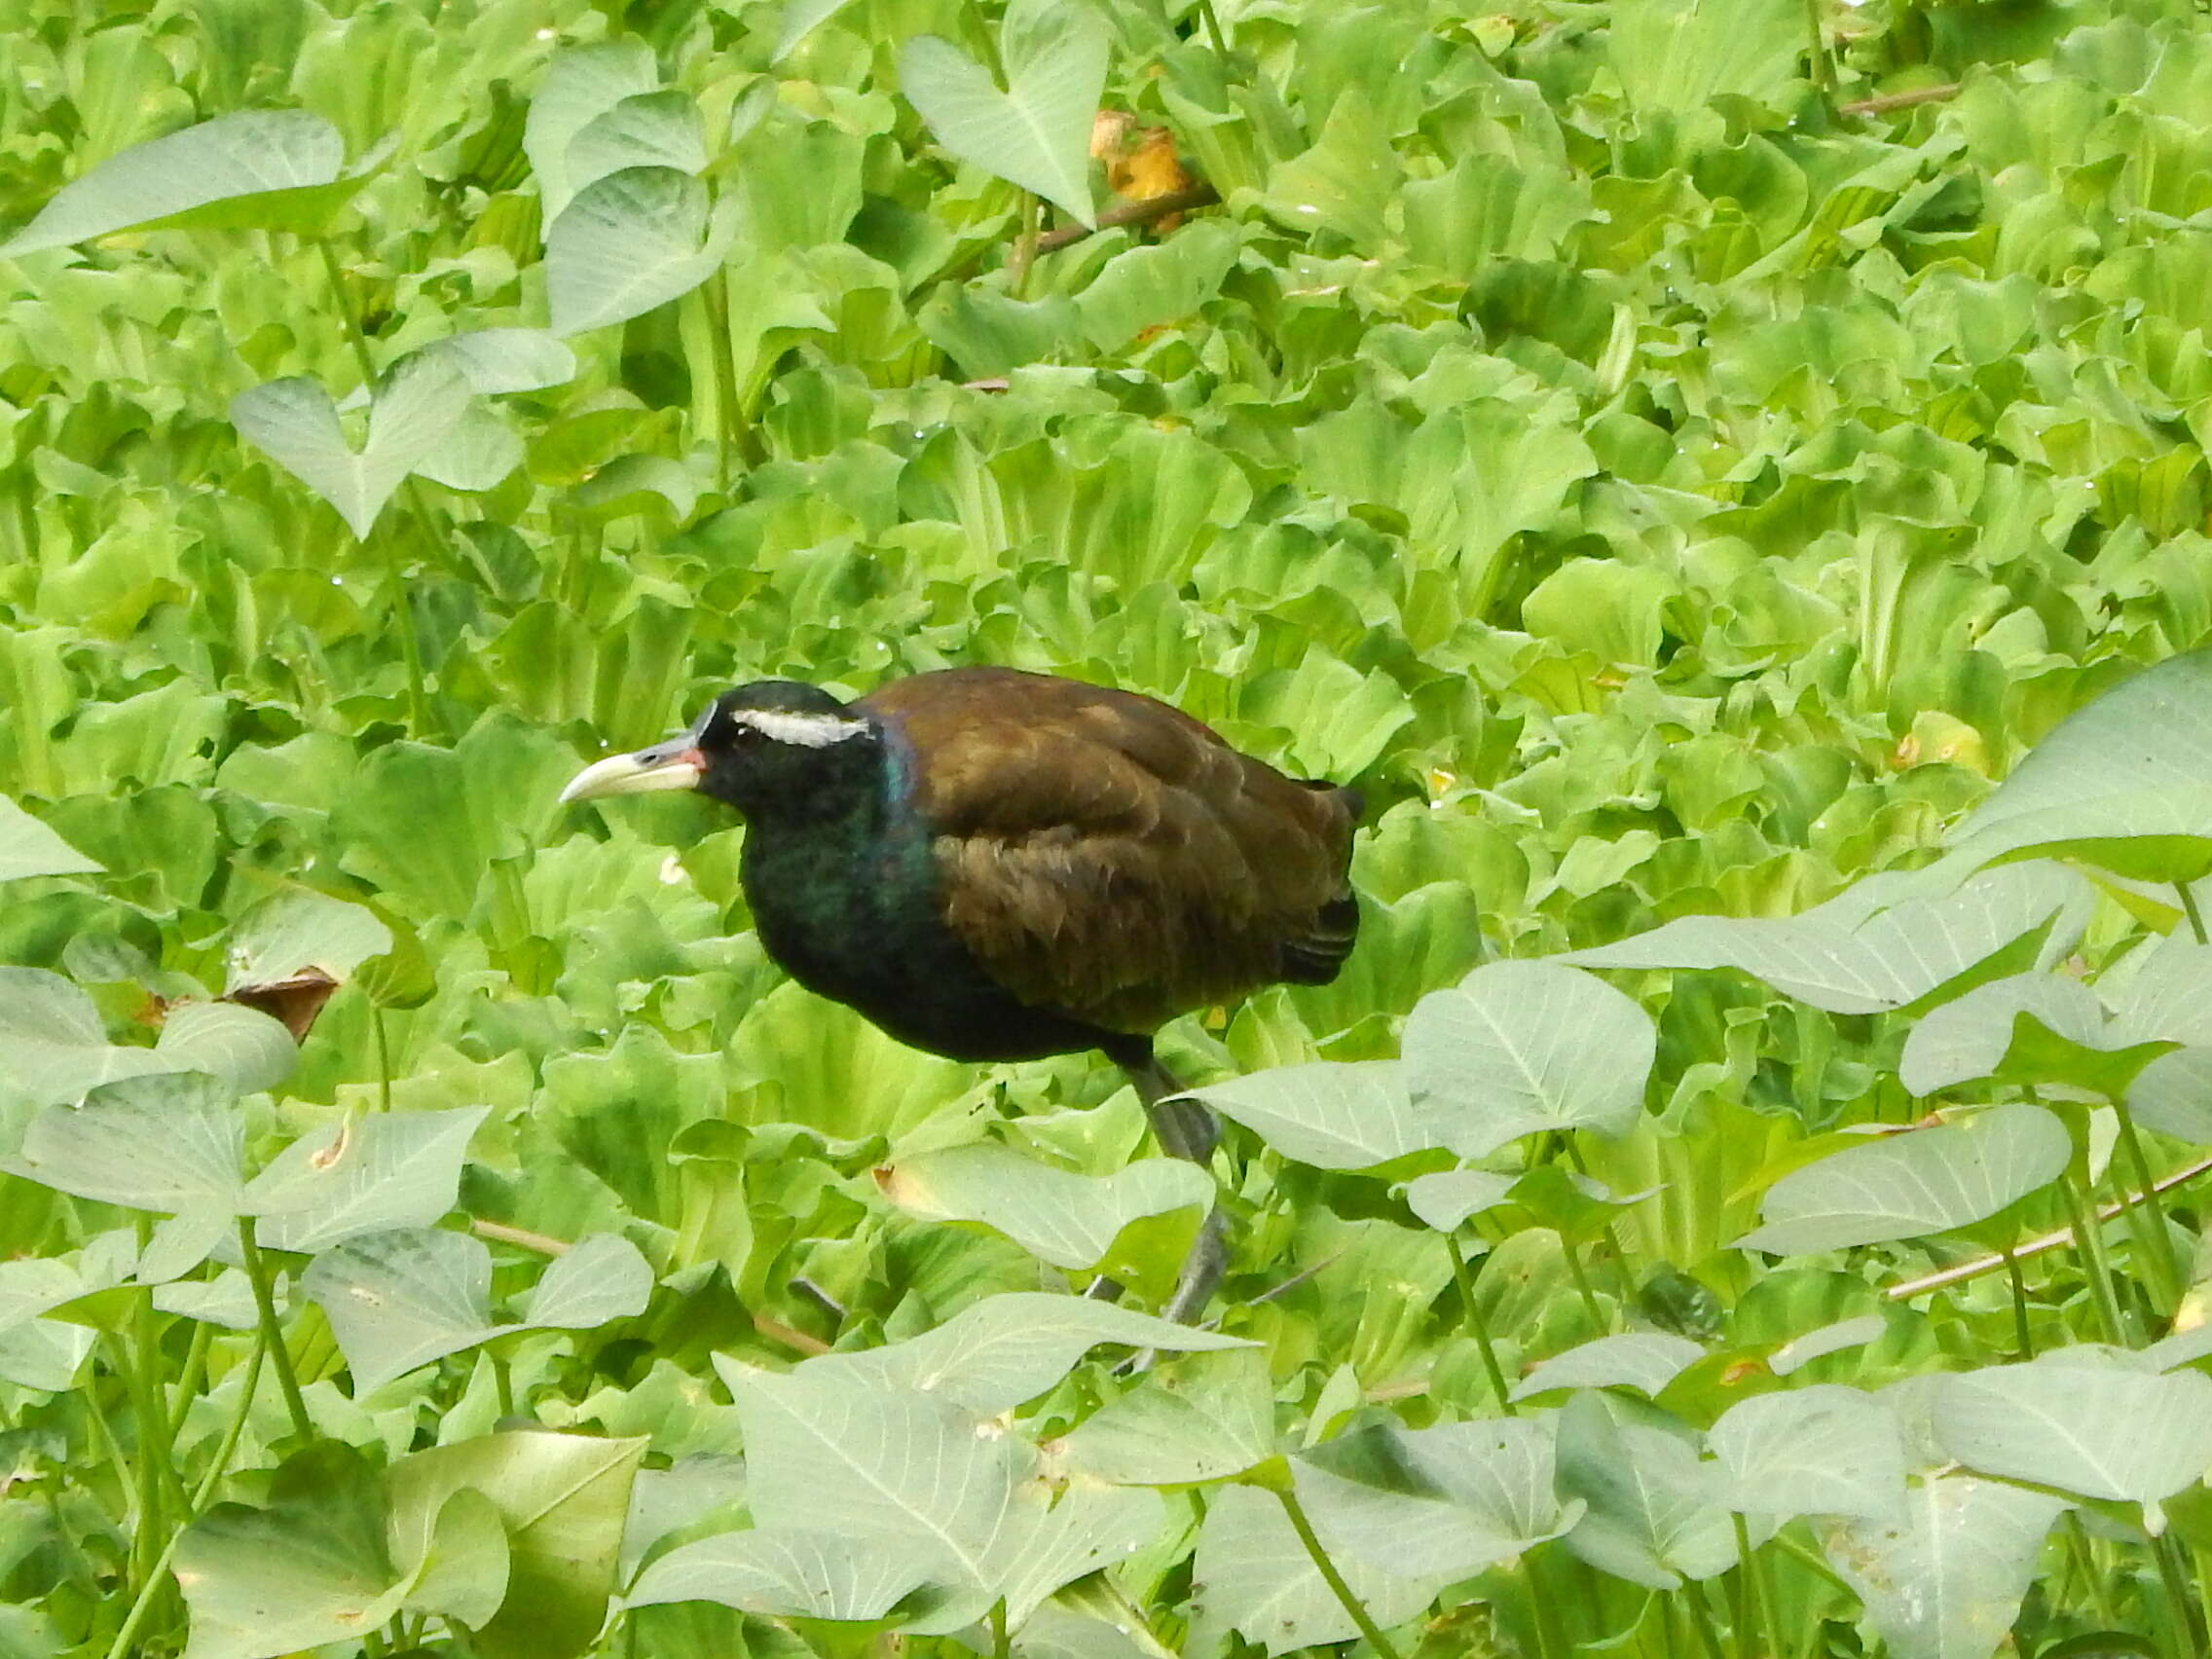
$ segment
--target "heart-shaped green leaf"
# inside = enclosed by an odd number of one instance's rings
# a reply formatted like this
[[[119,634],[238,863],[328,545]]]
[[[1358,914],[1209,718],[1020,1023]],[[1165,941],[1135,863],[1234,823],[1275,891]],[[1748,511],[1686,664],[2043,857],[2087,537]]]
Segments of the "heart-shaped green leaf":
[[[701,284],[718,267],[735,229],[727,214],[716,215],[705,184],[683,171],[658,166],[626,167],[599,178],[578,193],[552,224],[546,236],[546,292],[553,332],[564,337],[643,314]]]
[[[1035,0],[1010,6],[1001,35],[1001,53],[1010,85],[1002,92],[986,69],[956,45],[928,34],[907,42],[900,59],[901,87],[940,142],[956,156],[1051,202],[1086,226],[1093,223],[1088,145],[1105,80],[1109,41],[1104,23],[1085,8]]]
[[[335,508],[357,537],[365,537],[386,502],[414,468],[431,457],[458,426],[468,405],[469,383],[458,367],[437,355],[418,354],[402,360],[382,382],[371,404],[365,440],[357,451],[348,441],[335,405],[322,385],[305,377],[290,377],[255,387],[233,400],[230,414],[240,434],[261,448]]]

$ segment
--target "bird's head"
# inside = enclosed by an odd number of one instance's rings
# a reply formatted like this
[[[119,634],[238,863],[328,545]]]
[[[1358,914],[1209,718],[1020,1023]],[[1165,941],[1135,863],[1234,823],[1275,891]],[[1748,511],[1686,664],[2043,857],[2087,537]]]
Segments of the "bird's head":
[[[882,735],[875,723],[817,686],[789,681],[759,681],[736,687],[716,699],[685,733],[646,749],[603,759],[584,769],[561,792],[562,802],[646,792],[689,789],[730,804],[751,818],[764,811],[803,809],[840,782],[874,770],[882,760]]]

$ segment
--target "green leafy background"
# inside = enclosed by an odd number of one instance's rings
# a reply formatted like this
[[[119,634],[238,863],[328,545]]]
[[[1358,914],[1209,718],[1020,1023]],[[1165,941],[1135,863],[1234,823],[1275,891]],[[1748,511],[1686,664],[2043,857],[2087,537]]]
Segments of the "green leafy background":
[[[2197,1199],[2094,1216],[2212,1145],[2212,955],[2190,943],[2212,837],[2211,547],[2212,33],[2183,0],[1527,3],[824,0],[20,3],[0,21],[0,1653],[633,1653],[1297,1651],[1852,1655],[1980,1659],[1999,1643],[2197,1656],[2212,1556]],[[782,674],[846,690],[967,661],[1050,670],[1162,696],[1285,768],[1362,787],[1362,944],[1341,980],[1181,1021],[1164,1050],[1225,1114],[1232,1263],[1211,1332],[1155,1322],[1202,1196],[1146,1151],[1134,1096],[1092,1058],[983,1071],[914,1054],[781,979],[748,925],[728,818],[691,798],[555,806],[580,762],[659,738],[728,682]],[[1164,133],[1217,206],[1148,222],[1082,145],[1097,103]],[[1120,1309],[1073,1297],[1099,1269],[1130,1287]]]

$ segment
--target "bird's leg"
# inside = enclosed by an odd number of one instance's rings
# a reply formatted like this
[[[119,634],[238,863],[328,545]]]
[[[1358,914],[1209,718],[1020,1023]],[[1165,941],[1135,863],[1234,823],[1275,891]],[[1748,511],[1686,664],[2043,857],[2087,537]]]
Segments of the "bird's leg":
[[[1160,1063],[1147,1044],[1141,1055],[1116,1056],[1131,1079],[1161,1145],[1169,1154],[1207,1168],[1220,1133],[1219,1121],[1210,1108],[1196,1100],[1177,1098],[1185,1087]],[[1192,1323],[1199,1316],[1225,1272],[1227,1264],[1226,1218],[1218,1200],[1209,1210],[1185,1260],[1174,1290],[1161,1313],[1177,1323]]]
[[[1140,1060],[1134,1057],[1121,1061],[1137,1091],[1161,1147],[1170,1155],[1206,1166],[1220,1134],[1219,1121],[1211,1109],[1198,1101],[1180,1097],[1185,1088],[1158,1059],[1147,1045]]]

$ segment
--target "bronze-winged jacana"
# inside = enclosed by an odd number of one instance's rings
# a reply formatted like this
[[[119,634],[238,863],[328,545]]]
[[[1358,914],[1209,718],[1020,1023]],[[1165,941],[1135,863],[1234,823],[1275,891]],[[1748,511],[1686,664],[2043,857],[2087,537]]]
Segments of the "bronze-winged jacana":
[[[1324,983],[1335,977],[1354,941],[1359,915],[1346,877],[1360,797],[1347,788],[1295,780],[1233,749],[1201,722],[1152,697],[1050,676],[996,668],[959,668],[902,679],[847,705],[809,683],[761,680],[725,692],[679,738],[589,766],[562,792],[566,801],[647,791],[692,789],[735,807],[748,824],[739,875],[767,954],[809,989],[852,1007],[903,1043],[960,1060],[1012,1061],[1097,1048],[1132,1076],[1164,1151],[1205,1163],[1217,1133],[1210,1111],[1170,1097],[1181,1088],[1154,1058],[1151,1034],[1168,1019],[1278,982]]]

